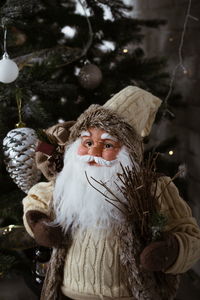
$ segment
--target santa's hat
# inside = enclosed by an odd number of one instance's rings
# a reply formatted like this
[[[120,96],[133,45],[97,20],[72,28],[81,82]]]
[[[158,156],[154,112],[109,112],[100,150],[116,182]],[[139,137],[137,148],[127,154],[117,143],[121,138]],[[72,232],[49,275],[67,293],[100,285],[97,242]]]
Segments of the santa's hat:
[[[119,116],[123,117],[125,121],[135,129],[139,135],[143,137],[149,135],[152,126],[158,109],[161,104],[161,100],[155,96],[148,92],[140,88],[133,86],[128,86],[116,94],[109,100],[103,106],[112,110],[116,112]]]
[[[113,136],[117,137],[129,150],[139,161],[141,157],[141,138],[149,134],[157,111],[161,103],[161,100],[150,93],[140,88],[133,86],[128,86],[115,95],[102,106],[98,105],[92,105],[84,112],[79,117],[76,122],[69,122],[62,124],[58,124],[48,129],[47,133],[53,136],[57,141],[58,148],[51,148],[52,153],[50,154],[45,151],[50,149],[45,144],[45,148],[40,146],[36,155],[36,160],[38,168],[42,171],[46,178],[50,180],[56,176],[57,161],[60,161],[60,155],[58,160],[57,158],[57,154],[61,154],[61,157],[64,151],[65,145],[72,142],[78,138],[83,130],[86,130],[90,127],[102,128]],[[59,149],[59,153],[56,149]]]

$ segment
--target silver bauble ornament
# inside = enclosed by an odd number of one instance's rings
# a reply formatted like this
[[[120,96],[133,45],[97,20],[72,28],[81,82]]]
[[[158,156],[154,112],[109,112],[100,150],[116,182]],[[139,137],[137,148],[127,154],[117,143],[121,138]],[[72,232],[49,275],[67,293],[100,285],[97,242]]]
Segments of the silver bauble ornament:
[[[17,76],[18,78],[19,71],[18,67],[16,63],[10,59],[9,60],[9,56],[5,53],[0,61],[0,82],[5,83],[10,83],[16,80]]]
[[[96,88],[101,84],[102,80],[102,73],[100,69],[96,65],[92,64],[86,64],[86,65],[82,67],[78,76],[79,82],[82,87],[86,89],[91,90]]]
[[[25,127],[23,128],[18,128],[11,130],[3,140],[3,145],[6,167],[6,168],[10,176],[20,189],[26,193],[28,193],[29,189],[40,180],[41,172],[36,168],[35,157],[35,151],[37,138],[36,134],[34,130],[30,128]]]

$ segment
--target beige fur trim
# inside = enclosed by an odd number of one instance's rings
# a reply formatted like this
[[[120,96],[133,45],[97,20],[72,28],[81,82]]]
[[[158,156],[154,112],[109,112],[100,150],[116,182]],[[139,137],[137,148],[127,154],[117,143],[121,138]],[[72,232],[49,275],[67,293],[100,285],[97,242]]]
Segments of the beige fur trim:
[[[74,126],[70,127],[71,135],[70,133],[69,143],[73,142],[80,136],[82,131],[86,130],[90,127],[94,127],[101,128],[114,137],[115,137],[125,145],[128,149],[130,153],[136,161],[140,161],[142,154],[142,144],[141,137],[137,133],[134,128],[130,125],[122,118],[116,113],[109,109],[103,107],[99,105],[91,105],[78,119]]]

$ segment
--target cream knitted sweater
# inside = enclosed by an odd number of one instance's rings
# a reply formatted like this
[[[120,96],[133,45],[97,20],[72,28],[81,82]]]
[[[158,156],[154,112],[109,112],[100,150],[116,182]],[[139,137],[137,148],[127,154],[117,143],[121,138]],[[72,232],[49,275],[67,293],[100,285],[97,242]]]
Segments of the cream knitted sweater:
[[[119,239],[114,231],[109,234],[107,234],[105,230],[99,230],[92,228],[94,229],[89,229],[84,232],[78,230],[73,237],[73,243],[68,253],[64,268],[64,276],[62,290],[63,294],[73,299],[127,299],[131,299],[131,293],[126,285],[127,283],[127,275],[120,264],[119,247]]]
[[[126,274],[120,265],[119,254],[119,244],[117,236],[114,231],[110,235],[106,235],[104,231],[97,231],[90,228],[84,234],[79,231],[74,235],[72,245],[68,253],[65,264],[62,290],[64,294],[75,299],[133,299],[126,284],[127,280]],[[157,194],[163,193],[160,199],[160,207],[162,212],[167,216],[168,220],[165,230],[175,234],[179,242],[179,255],[177,260],[173,266],[165,272],[175,274],[186,272],[200,257],[200,230],[194,218],[192,217],[191,210],[184,200],[180,197],[177,189],[169,177],[160,177],[158,181]],[[25,217],[27,211],[32,210],[37,210],[51,216],[50,205],[52,197],[52,183],[47,183],[41,182],[32,187],[27,196],[23,199],[24,211],[24,224],[29,234],[34,237]]]

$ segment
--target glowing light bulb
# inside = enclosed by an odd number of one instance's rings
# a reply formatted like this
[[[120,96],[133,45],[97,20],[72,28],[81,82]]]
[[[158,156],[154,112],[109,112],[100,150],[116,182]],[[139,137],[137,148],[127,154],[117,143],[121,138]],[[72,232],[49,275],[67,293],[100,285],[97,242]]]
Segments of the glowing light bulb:
[[[171,157],[174,153],[173,150],[171,150],[168,152]]]
[[[123,53],[128,53],[128,49],[124,48],[126,49],[123,49]]]
[[[64,123],[66,121],[64,119],[60,118],[59,120],[58,118],[58,123]]]

